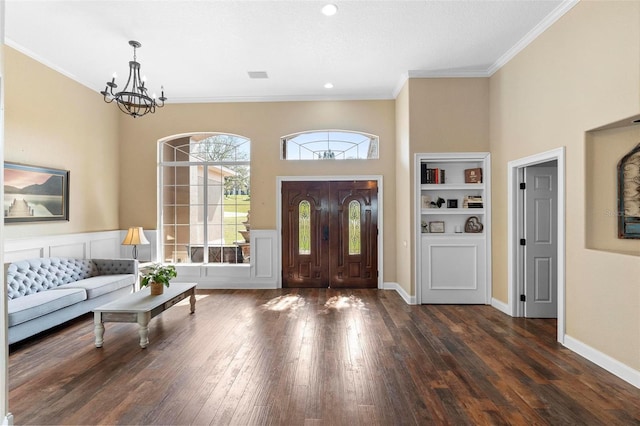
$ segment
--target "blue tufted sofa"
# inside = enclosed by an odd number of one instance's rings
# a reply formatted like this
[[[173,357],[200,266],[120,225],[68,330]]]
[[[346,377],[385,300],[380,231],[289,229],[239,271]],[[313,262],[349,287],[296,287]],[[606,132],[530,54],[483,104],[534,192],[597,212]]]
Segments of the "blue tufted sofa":
[[[8,290],[8,332],[9,344],[14,343],[89,312],[99,306],[132,292],[138,273],[138,265],[136,260],[122,259],[81,259],[52,257],[18,261],[5,265],[6,279]]]

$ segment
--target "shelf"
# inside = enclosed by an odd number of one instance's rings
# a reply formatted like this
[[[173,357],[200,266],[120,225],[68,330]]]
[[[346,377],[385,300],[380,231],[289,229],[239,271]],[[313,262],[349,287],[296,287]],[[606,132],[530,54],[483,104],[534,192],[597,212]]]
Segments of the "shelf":
[[[439,303],[456,304],[482,304],[491,302],[491,283],[489,279],[491,264],[491,171],[490,154],[485,152],[473,153],[451,153],[418,153],[415,157],[414,177],[415,181],[415,212],[416,230],[421,235],[415,236],[416,248],[415,290],[418,303],[433,304]],[[436,175],[429,170],[444,171],[444,184],[426,183],[426,179]],[[469,169],[481,169],[482,183],[464,183],[471,180]],[[466,229],[482,229],[481,232],[460,232]],[[422,232],[425,228],[433,230],[442,230],[446,232]],[[475,199],[477,204],[466,204],[465,200]],[[480,205],[482,208],[468,208],[467,205]]]
[[[459,208],[455,209],[451,208],[430,208],[428,209],[422,209],[420,214],[431,215],[481,215],[485,214],[485,208]]]
[[[438,238],[452,238],[450,237],[457,238],[484,238],[485,235],[484,232],[480,233],[442,233],[432,233],[425,232],[421,233],[421,237]]]
[[[485,187],[484,183],[468,184],[461,183],[457,184],[448,184],[421,184],[421,190],[428,190],[430,191],[439,190],[443,191],[448,190],[483,190]]]

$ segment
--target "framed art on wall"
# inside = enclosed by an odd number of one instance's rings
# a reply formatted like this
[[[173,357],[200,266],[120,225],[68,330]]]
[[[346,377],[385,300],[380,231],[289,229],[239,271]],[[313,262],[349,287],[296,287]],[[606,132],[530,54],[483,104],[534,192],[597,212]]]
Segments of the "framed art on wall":
[[[33,166],[4,162],[4,223],[18,223],[48,221],[69,221],[69,171]]]

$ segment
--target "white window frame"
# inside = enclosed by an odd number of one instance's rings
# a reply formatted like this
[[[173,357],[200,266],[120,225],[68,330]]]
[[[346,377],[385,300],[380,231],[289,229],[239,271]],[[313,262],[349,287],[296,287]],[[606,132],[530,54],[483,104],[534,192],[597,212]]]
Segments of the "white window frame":
[[[175,135],[160,139],[158,142],[157,161],[158,167],[157,179],[158,203],[157,208],[158,226],[157,251],[161,260],[166,261],[165,251],[164,220],[164,192],[163,171],[164,167],[220,166],[224,167],[247,166],[249,169],[249,177],[251,166],[250,156],[251,150],[251,139],[245,136],[222,132],[200,132],[196,133],[191,133]],[[204,136],[203,139],[218,135],[225,135],[245,139],[249,145],[249,159],[240,161],[163,161],[163,148],[166,143],[178,139],[182,139],[187,137],[191,138],[195,136]],[[210,263],[208,258],[209,256],[209,243],[205,237],[203,241],[203,265],[213,266],[218,265],[229,265],[229,263],[222,262]],[[205,217],[209,205],[208,200],[208,179],[203,179],[203,202]],[[203,226],[203,235],[208,235],[208,221],[204,219]],[[237,266],[249,266],[249,264],[242,263]],[[198,262],[189,262],[186,264],[201,264]]]

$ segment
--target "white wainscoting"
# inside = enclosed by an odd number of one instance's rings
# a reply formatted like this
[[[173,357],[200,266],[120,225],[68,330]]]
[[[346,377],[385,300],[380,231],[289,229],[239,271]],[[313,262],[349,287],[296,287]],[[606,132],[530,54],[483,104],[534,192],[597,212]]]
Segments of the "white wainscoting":
[[[4,261],[8,263],[20,260],[42,257],[64,257],[87,258],[113,258],[128,257],[121,252],[121,242],[125,235],[124,231],[110,231],[38,237],[32,237],[20,239],[5,239],[4,244]]]
[[[20,260],[42,257],[103,258],[132,258],[132,246],[122,246],[121,242],[126,234],[126,230],[96,232],[13,239],[5,239],[4,244],[4,262],[8,263]],[[138,246],[138,259],[143,262],[155,259],[156,231],[144,231],[147,238],[151,244]]]
[[[277,258],[277,230],[251,230],[251,255],[249,264],[204,265],[200,264],[176,264],[178,275],[175,282],[197,282],[199,288],[222,288],[227,289],[240,288],[261,289],[278,287]],[[110,231],[5,240],[4,257],[6,263],[40,257],[110,258],[132,258],[132,247],[120,245],[126,234],[126,230]],[[153,230],[145,230],[145,235],[151,244],[138,246],[138,258],[139,262],[157,261],[157,232]]]
[[[212,265],[190,264],[176,264],[178,275],[175,282],[198,282],[198,288],[205,289],[229,289],[236,288],[259,289],[271,289],[278,288],[278,282],[277,261],[278,257],[277,248],[277,230],[256,230],[252,229],[250,234],[251,252],[249,264],[216,264]]]

